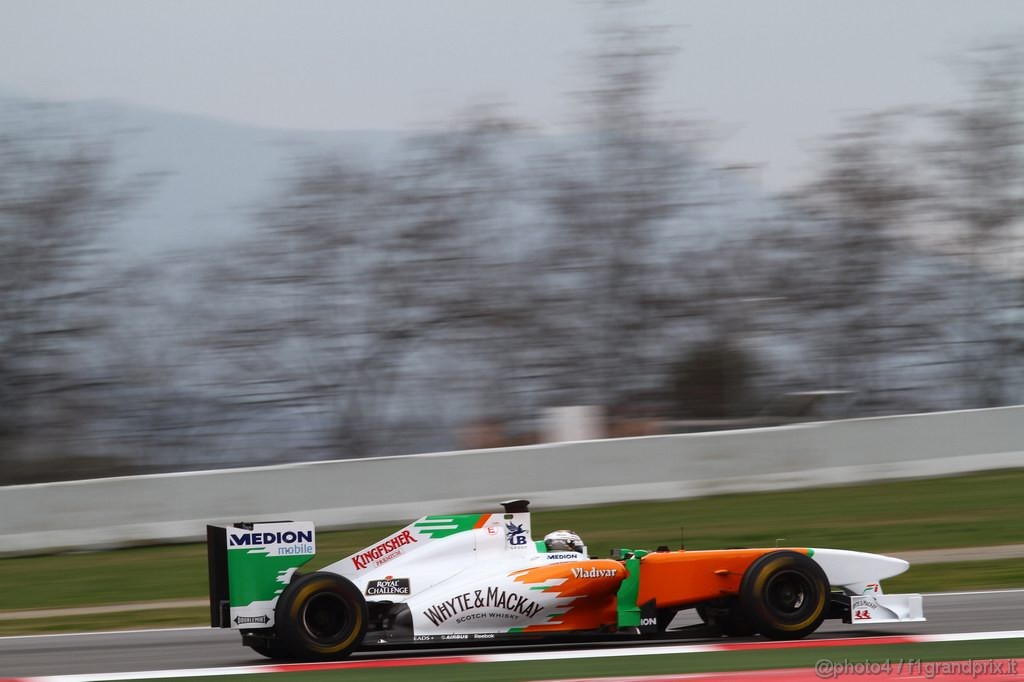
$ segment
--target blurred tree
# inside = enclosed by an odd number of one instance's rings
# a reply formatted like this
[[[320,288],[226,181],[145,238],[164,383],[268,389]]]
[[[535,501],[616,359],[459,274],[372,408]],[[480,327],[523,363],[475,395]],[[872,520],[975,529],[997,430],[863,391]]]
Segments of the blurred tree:
[[[519,144],[530,144],[521,125],[493,106],[481,106],[459,113],[444,131],[421,134],[412,139],[389,183],[394,190],[395,226],[384,248],[387,256],[374,271],[375,292],[392,309],[405,308],[400,316],[416,329],[421,342],[417,355],[421,378],[437,392],[455,391],[469,398],[468,413],[499,414],[511,420],[519,410],[513,386],[520,375],[521,349],[535,312],[531,305],[533,261],[523,255],[530,252],[529,235],[523,231],[524,209],[522,179],[526,172]]]
[[[367,273],[373,265],[387,201],[382,180],[369,171],[356,169],[328,156],[311,156],[297,162],[293,175],[259,215],[260,231],[230,259],[215,264],[207,274],[207,288],[214,294],[205,306],[211,334],[204,344],[222,358],[221,374],[212,381],[235,404],[246,405],[251,416],[265,408],[288,414],[302,430],[323,434],[341,432],[341,423],[353,422],[363,405],[359,398],[370,391],[360,366],[385,346],[393,334],[384,309],[376,316]],[[358,430],[352,429],[351,438],[342,440],[346,454],[359,456]]]
[[[0,129],[0,457],[7,464],[0,469],[8,474],[15,469],[13,461],[31,467],[32,460],[82,454],[87,447],[81,442],[96,411],[94,390],[110,380],[108,374],[96,367],[88,351],[108,325],[101,297],[107,282],[95,238],[145,188],[142,183],[119,183],[112,178],[112,147],[73,130],[58,108],[40,105],[9,105],[4,107]]]
[[[757,399],[753,391],[752,380],[757,370],[755,359],[748,352],[731,343],[717,340],[699,344],[688,349],[672,367],[670,394],[674,405],[679,415],[701,419],[720,419],[749,416],[757,410]]]
[[[913,251],[908,224],[922,192],[914,173],[910,153],[903,146],[900,134],[907,119],[897,112],[856,116],[848,120],[846,129],[826,140],[818,158],[815,179],[789,196],[797,220],[806,222],[789,233],[780,245],[800,258],[787,266],[783,296],[799,309],[814,318],[812,347],[818,352],[816,373],[828,388],[853,389],[861,411],[876,412],[893,408],[899,387],[890,372],[895,357],[927,336],[938,321],[931,315],[925,315],[927,294],[912,285],[904,270]]]
[[[496,267],[512,257],[490,229],[510,185],[494,152],[496,140],[515,128],[489,110],[474,113],[451,131],[417,136],[408,142],[398,162],[380,171],[354,167],[328,154],[301,159],[279,196],[260,214],[261,233],[234,262],[214,269],[210,283],[229,294],[230,306],[212,340],[231,361],[235,380],[306,421],[307,431],[322,435],[313,447],[322,457],[324,448],[341,457],[399,451],[402,446],[387,422],[395,417],[400,381],[412,365],[419,381],[442,381],[445,393],[455,396],[466,373],[445,373],[438,365],[450,367],[467,360],[460,352],[483,323],[495,324],[500,294],[492,277]],[[400,411],[407,420],[418,406],[406,402]],[[432,403],[432,416],[437,419],[438,403]]]
[[[117,270],[109,274],[110,287],[103,296],[111,326],[89,352],[98,364],[108,369],[112,382],[101,398],[105,412],[94,420],[102,435],[103,450],[151,471],[194,468],[238,456],[220,436],[227,430],[251,430],[261,415],[240,413],[238,407],[217,400],[217,390],[206,382],[215,366],[205,345],[212,322],[207,316],[209,295],[195,285],[202,261],[186,254],[148,259],[133,264],[119,263]]]
[[[1006,391],[1021,378],[1013,374],[1024,362],[1024,321],[1020,314],[1024,301],[1024,255],[1017,246],[1024,237],[1024,51],[1018,39],[993,42],[964,55],[955,62],[967,95],[966,102],[934,111],[939,127],[936,142],[923,147],[922,163],[930,172],[931,210],[939,225],[952,229],[953,249],[969,263],[961,280],[967,294],[951,317],[957,329],[962,384],[973,389],[968,403],[975,408],[1005,404],[1011,397]],[[1010,278],[1000,273],[1017,273]]]
[[[653,101],[662,71],[675,49],[667,44],[665,28],[637,25],[632,14],[622,14],[623,3],[605,3],[593,53],[587,56],[588,82],[576,95],[582,130],[568,148],[547,157],[541,192],[551,222],[544,261],[551,306],[559,323],[551,332],[551,356],[561,367],[561,401],[571,403],[615,405],[629,395],[651,390],[661,384],[668,364],[663,345],[669,328],[687,313],[688,295],[673,275],[674,263],[691,247],[677,222],[687,208],[704,200],[699,185],[703,173],[696,163],[704,131],[692,121],[666,119],[658,114]]]

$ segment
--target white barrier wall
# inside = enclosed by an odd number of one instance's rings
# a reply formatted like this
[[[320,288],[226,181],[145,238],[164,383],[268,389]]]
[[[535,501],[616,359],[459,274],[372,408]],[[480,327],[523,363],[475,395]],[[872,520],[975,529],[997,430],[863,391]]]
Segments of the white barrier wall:
[[[930,476],[1024,466],[1024,406],[1006,408],[816,423],[752,430],[565,443],[513,448],[104,479],[0,488],[0,554],[201,539],[207,523],[281,519],[310,520],[322,528],[381,522],[403,522],[425,514],[493,510],[499,500],[517,497],[529,498],[537,509],[639,500],[695,497],[716,493],[787,489],[854,482]]]

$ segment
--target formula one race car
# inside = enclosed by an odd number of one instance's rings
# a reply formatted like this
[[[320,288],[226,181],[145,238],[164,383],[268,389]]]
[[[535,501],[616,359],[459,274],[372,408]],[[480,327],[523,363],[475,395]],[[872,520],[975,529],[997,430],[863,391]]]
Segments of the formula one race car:
[[[585,546],[569,531],[549,537],[569,537],[569,542],[533,541],[527,501],[504,502],[505,513],[423,517],[371,546],[311,574],[295,572],[316,554],[312,522],[238,523],[231,527],[208,526],[211,626],[240,630],[243,644],[270,658],[339,659],[360,648],[413,642],[530,641],[560,635],[657,639],[680,610],[694,608],[709,626],[726,635],[760,634],[771,639],[799,639],[815,631],[826,617],[856,625],[924,621],[920,595],[884,595],[879,582],[907,570],[907,562],[890,557],[843,550],[799,548],[737,549],[703,551],[618,549],[607,559],[588,558]]]

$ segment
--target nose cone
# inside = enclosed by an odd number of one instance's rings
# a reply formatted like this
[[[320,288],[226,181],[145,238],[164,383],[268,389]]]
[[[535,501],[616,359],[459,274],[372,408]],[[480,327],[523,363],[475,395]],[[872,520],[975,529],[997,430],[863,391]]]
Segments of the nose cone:
[[[883,555],[836,549],[815,549],[809,554],[823,569],[832,585],[841,586],[878,581],[901,574],[909,568],[909,563],[904,560]]]

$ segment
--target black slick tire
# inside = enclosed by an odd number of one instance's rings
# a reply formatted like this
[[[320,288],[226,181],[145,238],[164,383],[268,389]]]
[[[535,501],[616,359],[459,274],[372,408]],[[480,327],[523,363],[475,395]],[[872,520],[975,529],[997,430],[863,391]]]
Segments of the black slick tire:
[[[776,640],[790,640],[803,638],[816,630],[828,614],[830,589],[828,579],[821,567],[812,559],[795,551],[783,550],[765,554],[751,564],[743,575],[740,586],[739,605],[744,617],[757,632],[768,638]]]
[[[318,572],[305,575],[291,582],[279,598],[275,612],[275,627],[280,640],[295,657],[307,660],[337,660],[345,657],[361,644],[367,628],[368,611],[365,599],[356,587],[344,577],[332,573]]]

